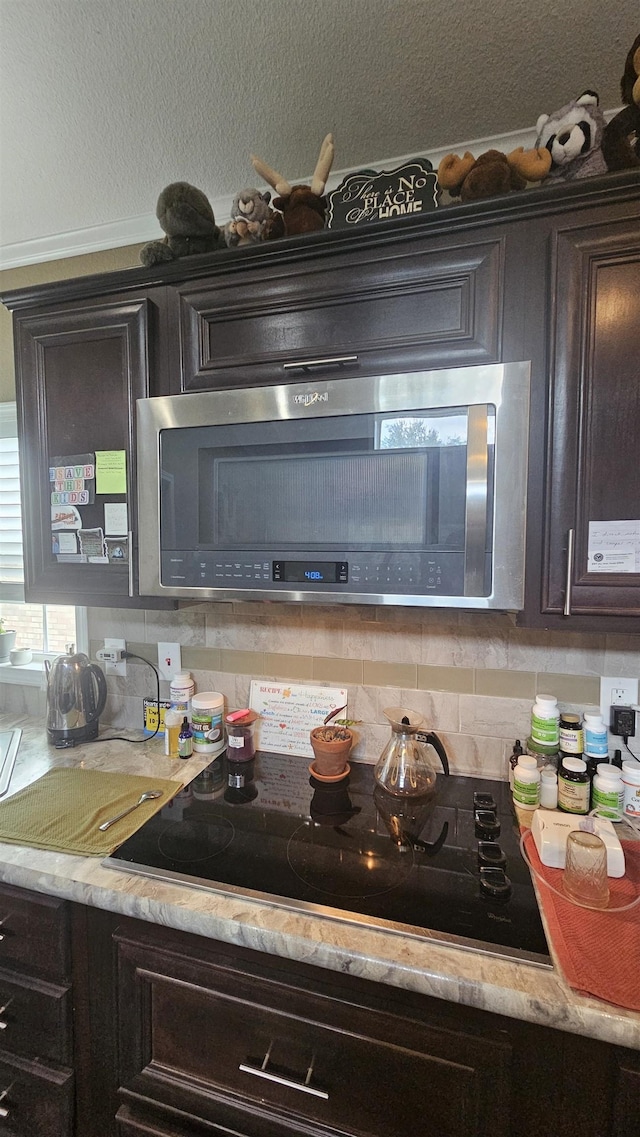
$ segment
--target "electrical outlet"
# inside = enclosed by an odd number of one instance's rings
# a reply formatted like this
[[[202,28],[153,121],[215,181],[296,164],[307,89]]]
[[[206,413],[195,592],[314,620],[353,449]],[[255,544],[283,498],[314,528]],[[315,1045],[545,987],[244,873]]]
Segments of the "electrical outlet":
[[[176,673],[181,670],[181,648],[179,643],[158,643],[158,667],[160,679],[170,681]]]
[[[611,726],[611,706],[630,706],[638,704],[638,680],[627,678],[608,678],[602,677],[600,681],[600,703],[603,720],[607,726]]]
[[[126,666],[126,660],[122,660],[118,662],[105,662],[105,675],[113,675],[126,676],[127,671]],[[105,649],[117,649],[126,650],[126,641],[123,639],[105,638],[104,643]]]

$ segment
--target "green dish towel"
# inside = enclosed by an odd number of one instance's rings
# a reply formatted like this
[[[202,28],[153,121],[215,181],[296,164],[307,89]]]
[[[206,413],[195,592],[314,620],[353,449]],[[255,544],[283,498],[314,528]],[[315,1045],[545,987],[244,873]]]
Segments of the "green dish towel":
[[[74,768],[56,768],[48,772],[35,782],[0,804],[0,841],[66,853],[101,856],[109,855],[149,819],[171,800],[182,787],[181,783],[172,780]],[[100,832],[99,825],[132,805],[146,790],[161,790],[162,797],[145,802],[104,832]]]

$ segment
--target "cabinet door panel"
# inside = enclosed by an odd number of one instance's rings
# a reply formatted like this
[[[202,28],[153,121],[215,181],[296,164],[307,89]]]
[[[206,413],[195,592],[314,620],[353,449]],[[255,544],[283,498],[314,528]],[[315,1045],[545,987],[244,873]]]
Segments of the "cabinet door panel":
[[[65,902],[34,894],[27,894],[20,890],[4,885],[0,891],[0,967],[17,967],[22,971],[57,979],[68,978],[70,966],[70,952]]]
[[[567,579],[567,531],[575,530],[574,564],[570,574],[571,614],[612,615],[640,615],[640,571],[588,571],[589,522],[639,521],[640,515],[640,464],[637,457],[640,402],[637,363],[640,352],[640,221],[625,220],[558,232],[554,247],[555,296],[554,349],[552,372],[548,512],[543,589],[543,612],[563,613]]]
[[[0,1046],[14,1054],[20,1054],[64,1064],[71,1064],[71,997],[68,988],[54,985],[0,971]]]
[[[11,1137],[71,1137],[73,1117],[73,1075],[68,1069],[57,1070],[0,1052],[0,1110],[6,1111],[0,1118],[0,1131]]]
[[[104,527],[104,501],[127,502],[129,530],[136,534],[135,400],[149,394],[149,341],[153,307],[147,298],[103,302],[15,317],[22,492],[26,522],[25,543],[25,593],[27,601],[39,603],[124,606],[137,605],[135,539],[128,564],[59,563],[52,553],[50,459],[105,450],[125,450],[127,466],[126,494],[95,495],[95,503],[79,506],[83,528]]]
[[[426,1136],[430,1131],[424,1118],[425,1085],[429,1087],[429,1126],[435,1124],[441,1137],[470,1137],[480,1133],[509,1134],[508,1081],[510,1046],[504,1041],[417,1023],[385,1013],[342,1003],[278,983],[271,983],[195,961],[152,952],[129,942],[119,944],[121,1083],[125,1089],[215,1122],[223,1109],[236,1108],[259,1120],[271,1116],[301,1132],[326,1131],[384,1137]],[[248,1134],[262,1134],[261,1125],[247,1122]]]
[[[357,356],[340,367],[340,374],[365,374],[496,361],[500,358],[505,249],[502,235],[493,239],[443,247],[443,242],[418,240],[406,245],[351,253],[348,259],[327,258],[323,261],[280,268],[274,263],[268,269],[186,285],[175,291],[179,303],[183,391],[279,383],[310,377],[302,367],[303,362]],[[335,366],[314,366],[313,374],[336,374]],[[284,364],[300,366],[300,370],[285,370]]]

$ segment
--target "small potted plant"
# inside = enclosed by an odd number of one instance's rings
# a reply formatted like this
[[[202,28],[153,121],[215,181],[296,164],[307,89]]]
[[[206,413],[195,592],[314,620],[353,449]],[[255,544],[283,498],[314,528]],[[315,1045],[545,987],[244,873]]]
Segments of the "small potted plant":
[[[314,755],[310,770],[313,776],[323,779],[338,779],[344,777],[349,772],[348,761],[349,755],[355,740],[353,733],[349,727],[354,720],[339,720],[335,717],[346,709],[346,705],[330,712],[324,720],[323,725],[312,729],[310,733],[310,740]]]
[[[10,657],[10,653],[13,649],[15,645],[16,631],[6,629],[4,625],[4,620],[0,617],[0,663],[9,662]]]

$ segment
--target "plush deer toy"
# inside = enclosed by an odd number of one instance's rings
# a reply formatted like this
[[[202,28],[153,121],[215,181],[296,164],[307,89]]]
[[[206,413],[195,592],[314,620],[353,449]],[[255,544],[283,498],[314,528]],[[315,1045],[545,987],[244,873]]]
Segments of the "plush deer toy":
[[[310,186],[304,185],[291,185],[278,173],[265,164],[261,159],[255,156],[251,158],[254,169],[276,192],[279,196],[274,198],[272,204],[280,213],[275,215],[268,220],[264,238],[268,240],[283,236],[288,237],[324,229],[326,201],[323,195],[327,178],[332,166],[334,155],[333,135],[329,134],[324,139]]]

